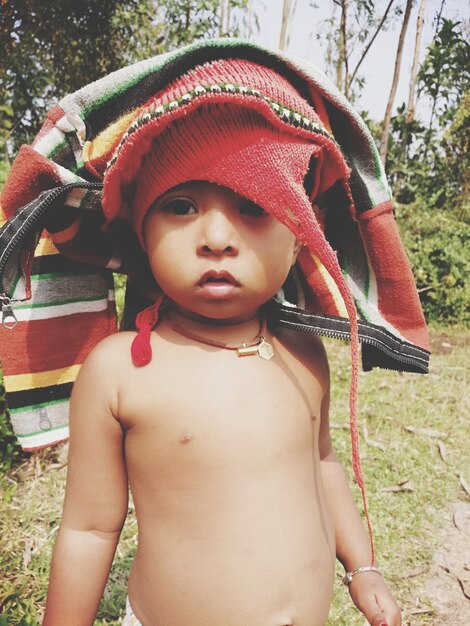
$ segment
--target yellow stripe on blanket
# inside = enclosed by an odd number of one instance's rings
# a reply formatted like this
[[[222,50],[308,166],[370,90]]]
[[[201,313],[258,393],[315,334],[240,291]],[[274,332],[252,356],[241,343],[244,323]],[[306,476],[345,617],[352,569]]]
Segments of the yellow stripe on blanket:
[[[43,236],[39,241],[36,247],[35,252],[35,257],[42,256],[54,255],[59,253],[57,249],[54,245],[51,239],[47,236]]]
[[[131,122],[136,116],[136,112],[140,109],[135,109],[129,113],[125,114],[116,121],[108,126],[91,141],[87,141],[83,147],[83,157],[84,161],[91,161],[98,158],[103,154],[118,144],[122,136],[129,126]]]
[[[311,253],[311,257],[315,264],[319,272],[329,289],[332,297],[335,303],[339,316],[348,318],[347,310],[342,296],[335,282],[325,267],[321,262],[317,256]]]
[[[13,375],[4,377],[4,384],[7,392],[12,392],[45,387],[67,383],[75,381],[81,366],[80,363],[69,367],[41,372]]]

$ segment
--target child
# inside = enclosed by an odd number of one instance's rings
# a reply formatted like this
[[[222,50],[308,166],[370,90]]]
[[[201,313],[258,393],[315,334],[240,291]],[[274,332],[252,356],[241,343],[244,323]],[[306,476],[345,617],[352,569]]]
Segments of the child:
[[[339,461],[332,449],[328,421],[329,379],[327,359],[319,338],[275,324],[273,297],[297,283],[297,299],[308,293],[313,251],[336,283],[350,317],[354,359],[357,339],[353,302],[335,256],[319,228],[322,199],[331,188],[349,198],[348,165],[316,112],[295,86],[273,69],[242,59],[220,59],[196,65],[164,86],[139,114],[124,136],[105,173],[103,206],[107,219],[129,218],[146,255],[158,288],[155,304],[138,315],[137,330],[115,334],[101,341],[86,359],[75,385],[71,403],[69,465],[63,517],[53,555],[44,626],[92,625],[128,508],[128,484],[133,494],[139,531],[138,546],[129,579],[126,624],[157,626],[239,625],[320,626],[327,622],[333,585],[335,556],[345,565],[351,597],[373,626],[399,626],[401,614],[375,563],[373,551]]]
[[[130,576],[127,623],[159,624],[325,624],[330,603],[335,555],[343,562],[352,599],[374,626],[400,624],[400,613],[376,566],[359,455],[356,403],[360,340],[363,367],[427,372],[427,333],[412,275],[394,222],[391,196],[372,138],[360,117],[317,68],[249,42],[223,39],[201,42],[125,68],[70,95],[53,107],[33,144],[21,148],[2,193],[2,211],[7,221],[0,229],[0,354],[13,428],[25,450],[34,450],[67,439],[69,390],[84,359],[71,404],[70,462],[63,519],[53,559],[45,625],[89,624],[93,621],[127,509],[127,485],[131,486],[139,525],[138,548]],[[350,405],[353,472],[362,494],[369,539],[363,528],[342,469],[331,448],[328,426],[328,366],[318,334],[350,340],[352,365]],[[126,301],[125,328],[135,327],[131,309],[140,310],[134,331],[115,334],[115,310],[110,280],[113,270],[130,275],[126,298],[142,291],[155,302],[147,308]]]

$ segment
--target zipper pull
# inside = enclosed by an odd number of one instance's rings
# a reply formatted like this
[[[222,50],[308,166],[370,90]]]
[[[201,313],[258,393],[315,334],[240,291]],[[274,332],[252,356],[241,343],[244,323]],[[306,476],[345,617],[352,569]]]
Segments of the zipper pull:
[[[11,301],[9,297],[2,293],[0,296],[2,316],[2,324],[5,329],[10,330],[14,329],[17,325],[18,321],[12,308]]]

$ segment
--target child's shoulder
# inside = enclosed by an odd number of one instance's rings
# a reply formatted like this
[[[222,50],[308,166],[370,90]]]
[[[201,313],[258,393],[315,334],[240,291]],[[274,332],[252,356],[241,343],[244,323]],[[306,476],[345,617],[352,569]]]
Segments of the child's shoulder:
[[[87,356],[87,360],[92,359],[110,359],[119,355],[124,356],[123,352],[128,349],[128,357],[130,362],[130,349],[132,342],[136,335],[135,331],[123,331],[119,332],[116,332],[100,340],[93,348]]]
[[[130,351],[132,340],[135,336],[135,332],[124,332],[111,335],[98,342],[87,355],[81,367],[74,385],[71,398],[72,402],[71,416],[75,413],[82,415],[88,411],[96,417],[96,409],[100,406],[106,416],[109,410],[116,417],[119,413],[119,398],[122,391],[130,377],[133,366]]]
[[[132,369],[131,348],[132,341],[136,335],[135,332],[129,331],[115,333],[104,338],[95,345],[88,354],[81,368],[81,375],[83,378],[84,373],[97,377],[97,383],[101,380],[111,381],[112,380],[117,381],[121,378],[126,375],[126,371]]]
[[[312,333],[301,332],[281,327],[277,327],[274,331],[274,335],[284,346],[298,360],[307,368],[317,373],[321,371],[325,384],[329,379],[329,371],[327,354],[322,339],[318,336]]]

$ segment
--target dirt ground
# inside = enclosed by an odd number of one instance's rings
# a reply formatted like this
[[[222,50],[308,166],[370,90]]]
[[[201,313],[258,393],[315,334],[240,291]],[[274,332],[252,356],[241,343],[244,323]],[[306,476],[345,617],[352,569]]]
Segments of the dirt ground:
[[[425,589],[426,594],[432,599],[434,607],[434,626],[465,626],[470,625],[470,501],[468,502],[458,502],[444,521],[445,526],[441,536],[440,547],[436,552],[428,574]]]
[[[433,602],[434,613],[433,626],[470,626],[470,487],[462,478],[461,483],[464,500],[457,502],[444,518],[439,544],[439,549],[435,552],[431,567],[427,575],[424,592]],[[451,338],[441,335],[432,337],[431,351],[435,353],[445,354],[456,342],[456,337]],[[469,337],[467,336],[458,341],[461,345],[469,346]],[[416,625],[420,622],[410,620],[409,624]]]

